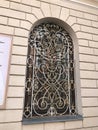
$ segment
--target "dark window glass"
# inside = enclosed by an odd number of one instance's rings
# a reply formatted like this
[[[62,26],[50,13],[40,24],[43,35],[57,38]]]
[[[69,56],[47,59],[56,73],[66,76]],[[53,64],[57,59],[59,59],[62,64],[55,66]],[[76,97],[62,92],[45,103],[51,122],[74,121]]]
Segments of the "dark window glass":
[[[52,117],[59,117],[63,116],[74,115],[76,114],[75,107],[75,97],[74,76],[74,64],[73,43],[71,38],[67,31],[63,28],[56,24],[52,23],[43,23],[39,25],[38,25],[30,32],[29,39],[28,49],[27,62],[25,92],[24,112],[23,117],[27,119],[30,118],[30,119],[34,119]]]

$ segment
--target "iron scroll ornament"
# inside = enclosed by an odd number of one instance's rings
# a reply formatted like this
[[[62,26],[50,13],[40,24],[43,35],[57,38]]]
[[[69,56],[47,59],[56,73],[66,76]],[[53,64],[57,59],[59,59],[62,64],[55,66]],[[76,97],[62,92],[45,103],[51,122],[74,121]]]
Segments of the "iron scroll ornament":
[[[26,119],[30,118],[32,119],[42,117],[40,118],[47,117],[54,117],[68,115],[74,115],[76,114],[75,101],[75,97],[74,76],[74,64],[73,43],[71,38],[67,31],[61,27],[56,24],[52,23],[43,23],[39,25],[38,25],[30,32],[29,39],[28,49],[27,64],[26,78],[25,87],[25,96],[24,111],[24,115],[23,115]]]

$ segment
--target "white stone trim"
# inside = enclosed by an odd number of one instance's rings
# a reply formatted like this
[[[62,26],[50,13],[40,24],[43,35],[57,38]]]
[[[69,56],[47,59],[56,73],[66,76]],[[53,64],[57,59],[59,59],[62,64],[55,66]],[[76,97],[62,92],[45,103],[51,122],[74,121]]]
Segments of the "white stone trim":
[[[84,2],[77,0],[68,0],[74,2],[85,5],[93,7],[98,9],[98,6],[93,4],[92,5],[86,2]],[[98,2],[98,0],[94,0],[97,2]]]

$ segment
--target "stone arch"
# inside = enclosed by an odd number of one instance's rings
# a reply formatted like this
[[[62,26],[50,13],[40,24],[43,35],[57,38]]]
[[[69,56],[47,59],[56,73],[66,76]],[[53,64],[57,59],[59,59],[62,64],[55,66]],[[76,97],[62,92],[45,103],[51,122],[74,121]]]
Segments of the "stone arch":
[[[30,32],[30,34],[32,30],[37,26],[42,24],[43,23],[51,23],[56,24],[65,29],[69,34],[73,42],[74,50],[73,49],[74,53],[74,74],[75,88],[75,96],[76,108],[76,112],[79,116],[80,115],[82,114],[81,105],[80,89],[80,81],[79,66],[79,59],[78,48],[78,44],[76,35],[72,28],[66,23],[63,21],[59,19],[55,18],[47,17],[48,18],[43,18],[35,22],[31,28]],[[29,82],[30,81],[26,82],[29,83]]]

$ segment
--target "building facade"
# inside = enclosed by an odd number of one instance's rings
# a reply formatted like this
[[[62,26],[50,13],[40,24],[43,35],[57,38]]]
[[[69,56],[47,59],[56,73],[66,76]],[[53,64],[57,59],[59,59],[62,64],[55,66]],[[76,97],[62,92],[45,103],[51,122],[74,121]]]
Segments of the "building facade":
[[[0,49],[0,55],[2,55],[2,52],[7,52],[6,56],[4,57],[1,56],[0,58],[5,61],[9,59],[6,64],[6,68],[2,69],[2,66],[4,66],[4,62],[0,62],[0,73],[4,70],[6,70],[7,75],[5,79],[3,78],[6,82],[3,97],[3,103],[0,104],[0,130],[13,130],[11,129],[18,130],[57,130],[98,130],[98,1],[96,0],[80,0],[0,0],[0,45],[2,49]],[[30,119],[28,108],[25,113],[28,120],[24,120],[23,116],[25,111],[24,107],[25,101],[28,105],[28,98],[26,94],[26,90],[29,91],[26,87],[29,82],[26,78],[28,78],[26,69],[29,62],[29,66],[33,64],[31,61],[29,61],[27,56],[30,50],[28,46],[31,44],[32,40],[29,43],[30,33],[36,26],[43,24],[45,25],[51,23],[55,24],[63,28],[67,31],[71,38],[73,43],[73,53],[71,49],[70,54],[74,53],[73,63],[74,73],[74,80],[75,96],[67,96],[75,99],[75,110],[70,108],[72,112],[70,119],[69,114],[62,119],[61,118],[58,120],[50,118],[46,121],[41,118],[35,122],[28,119]],[[1,46],[4,41],[9,47],[5,47],[5,49]],[[1,80],[1,86],[5,85]],[[2,74],[0,74],[0,80],[2,78]],[[74,106],[72,102],[71,107],[74,108]],[[53,55],[52,59],[55,60],[55,58]],[[73,115],[73,113],[77,113],[77,115]],[[52,115],[53,115],[54,110],[53,108]],[[37,40],[34,41],[37,43]],[[32,99],[32,96],[29,98]],[[61,33],[58,34],[62,35]]]

